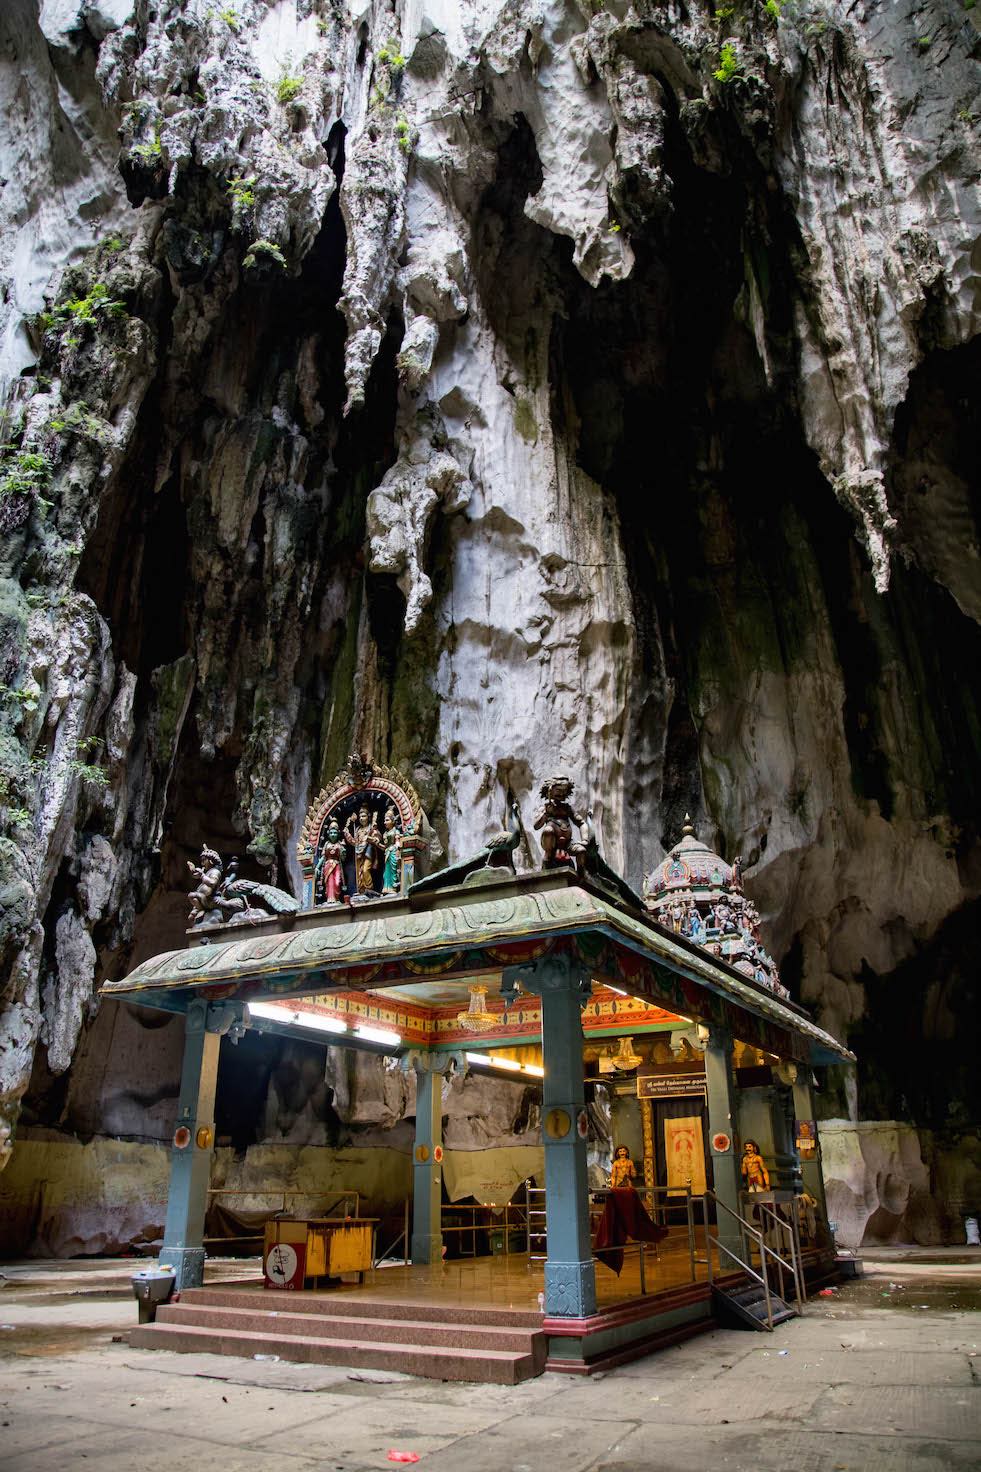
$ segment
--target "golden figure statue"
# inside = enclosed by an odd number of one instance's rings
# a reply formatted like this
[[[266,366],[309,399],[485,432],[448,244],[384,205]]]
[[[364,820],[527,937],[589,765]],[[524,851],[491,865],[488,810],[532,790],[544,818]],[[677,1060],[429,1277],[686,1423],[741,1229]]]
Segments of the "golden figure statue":
[[[749,1139],[744,1143],[741,1165],[741,1172],[745,1190],[750,1193],[758,1193],[769,1190],[770,1184],[769,1175],[756,1141]]]
[[[613,1189],[635,1189],[634,1183],[637,1174],[635,1166],[625,1145],[621,1145],[616,1148],[611,1168],[611,1185]]]
[[[362,803],[356,821],[353,813],[344,828],[344,840],[354,851],[357,890],[359,894],[371,894],[375,889],[375,870],[382,844],[382,837],[367,805]]]

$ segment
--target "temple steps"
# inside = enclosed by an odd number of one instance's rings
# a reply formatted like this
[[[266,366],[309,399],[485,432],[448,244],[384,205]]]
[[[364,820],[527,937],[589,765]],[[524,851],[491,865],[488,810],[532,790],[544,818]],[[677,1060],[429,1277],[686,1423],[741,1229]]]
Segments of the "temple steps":
[[[542,1373],[548,1345],[541,1327],[541,1315],[509,1310],[428,1308],[423,1304],[352,1303],[351,1299],[330,1301],[318,1295],[275,1295],[285,1308],[271,1307],[268,1294],[213,1290],[189,1290],[179,1302],[159,1308],[155,1323],[134,1328],[127,1337],[132,1347],[192,1353],[204,1352],[247,1357],[273,1354],[290,1361],[407,1373],[445,1380],[514,1384]],[[515,1325],[501,1322],[510,1315],[523,1321]],[[202,1301],[215,1298],[236,1300],[232,1303]],[[241,1304],[242,1298],[258,1299],[260,1303]]]
[[[441,1302],[437,1305],[427,1305],[423,1300],[398,1300],[341,1293],[334,1291],[293,1293],[256,1287],[215,1287],[185,1289],[179,1301],[183,1305],[235,1308],[249,1308],[257,1312],[300,1314],[333,1317],[355,1316],[360,1319],[378,1318],[387,1320],[406,1319],[414,1321],[515,1327],[530,1330],[540,1330],[543,1316],[539,1311],[487,1305],[473,1306]]]
[[[731,1327],[748,1328],[768,1332],[770,1327],[767,1321],[766,1298],[761,1286],[754,1284],[734,1290],[715,1287],[713,1293],[716,1316],[722,1324]],[[797,1308],[791,1306],[772,1289],[770,1295],[771,1314],[773,1327],[797,1316]]]

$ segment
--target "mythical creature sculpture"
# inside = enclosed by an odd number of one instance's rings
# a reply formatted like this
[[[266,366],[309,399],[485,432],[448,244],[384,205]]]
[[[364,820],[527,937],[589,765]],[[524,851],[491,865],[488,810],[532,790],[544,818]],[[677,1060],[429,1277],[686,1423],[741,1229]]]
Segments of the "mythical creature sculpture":
[[[221,923],[232,920],[256,923],[273,915],[296,913],[299,903],[283,890],[256,881],[240,878],[237,872],[238,859],[233,858],[225,869],[219,855],[209,848],[203,847],[199,866],[188,863],[190,870],[202,880],[190,896],[191,904],[189,919],[192,924]]]

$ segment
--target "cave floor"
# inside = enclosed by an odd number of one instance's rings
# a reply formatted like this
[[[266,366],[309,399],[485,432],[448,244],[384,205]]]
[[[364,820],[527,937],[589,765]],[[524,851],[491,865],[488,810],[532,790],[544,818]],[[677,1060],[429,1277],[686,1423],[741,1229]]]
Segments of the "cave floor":
[[[673,1472],[715,1464],[729,1472],[896,1472],[934,1472],[981,1463],[981,1252],[949,1255],[905,1249],[865,1258],[865,1276],[809,1303],[804,1315],[769,1335],[720,1330],[585,1381],[549,1373],[514,1387],[425,1381],[397,1374],[206,1355],[139,1351],[114,1340],[137,1319],[128,1281],[139,1261],[21,1262],[0,1268],[0,1457],[6,1472],[47,1472],[81,1460],[118,1472],[197,1472],[205,1462],[219,1472],[262,1466],[264,1472],[363,1472],[390,1466],[389,1450],[415,1452],[425,1466],[456,1472],[531,1472],[546,1463],[565,1472]],[[209,1263],[208,1282],[255,1277],[256,1261]]]

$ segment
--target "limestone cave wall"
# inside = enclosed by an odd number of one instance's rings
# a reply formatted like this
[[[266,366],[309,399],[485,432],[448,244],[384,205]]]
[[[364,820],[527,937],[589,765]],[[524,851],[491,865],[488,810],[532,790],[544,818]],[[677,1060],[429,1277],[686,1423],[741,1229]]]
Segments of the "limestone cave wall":
[[[861,1058],[857,1081],[826,1080],[824,1115],[909,1129],[894,1172],[934,1201],[932,1233],[955,1233],[960,1211],[979,1208],[977,1174],[949,1165],[970,1155],[981,1113],[973,1058],[979,899],[979,557],[978,20],[956,0],[653,3],[643,0],[248,0],[8,0],[0,16],[0,401],[4,418],[0,495],[0,1144],[166,1138],[180,1043],[173,1022],[94,998],[97,984],[182,936],[186,864],[205,840],[297,886],[294,845],[308,800],[353,748],[406,769],[453,858],[499,827],[506,784],[528,805],[547,768],[567,767],[592,805],[605,855],[636,884],[693,815],[703,837],[743,865],[786,982]],[[399,1144],[393,1080],[359,1104],[339,1075],[268,1046],[254,1055],[231,1149]],[[855,1200],[854,1231],[895,1231],[897,1191],[853,1134],[841,1176]],[[479,1147],[501,1149],[532,1127],[518,1106]]]

